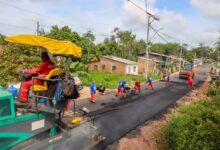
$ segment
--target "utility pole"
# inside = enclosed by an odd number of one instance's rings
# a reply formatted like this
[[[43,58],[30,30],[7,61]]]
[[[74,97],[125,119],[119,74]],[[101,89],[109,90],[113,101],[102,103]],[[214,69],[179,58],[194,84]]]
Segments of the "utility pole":
[[[145,52],[146,58],[146,72],[145,70],[146,74],[146,79],[148,77],[149,67],[148,61],[149,57],[148,49],[149,45],[149,40],[150,26],[150,15],[148,15],[147,28],[147,39],[146,43],[147,41],[146,50],[146,54]]]
[[[219,50],[217,45],[217,69],[219,66]],[[220,34],[220,31],[218,31],[219,32]]]
[[[151,23],[155,20],[159,21],[159,18],[158,18],[154,15],[148,12],[147,9],[147,0],[145,0],[146,13],[147,21],[147,38],[146,45],[147,43],[146,48],[146,53],[145,51],[146,59],[146,68],[145,72],[146,74],[146,78],[148,77],[149,69],[149,65],[148,61],[149,57],[149,39],[150,29]],[[149,20],[152,18],[152,21]]]
[[[181,63],[182,65],[182,53],[183,45],[181,43],[180,56],[180,63],[179,70],[181,70],[181,65],[182,67]]]
[[[145,0],[145,8],[146,6],[145,10],[136,4],[131,0],[126,0],[131,3],[138,8],[146,13],[147,21],[147,39],[146,43],[147,42],[145,55],[146,59],[146,64],[145,62],[146,66],[143,68],[145,68],[146,78],[148,75],[148,67],[149,69],[148,64],[148,56],[149,52],[148,54],[149,40],[150,26],[151,24],[154,20],[159,21],[159,18],[147,11],[147,0]],[[153,18],[152,19],[152,20],[149,19]]]
[[[40,29],[40,24],[38,20],[37,22],[37,35],[39,35]]]
[[[217,53],[217,69],[219,66],[219,50]]]

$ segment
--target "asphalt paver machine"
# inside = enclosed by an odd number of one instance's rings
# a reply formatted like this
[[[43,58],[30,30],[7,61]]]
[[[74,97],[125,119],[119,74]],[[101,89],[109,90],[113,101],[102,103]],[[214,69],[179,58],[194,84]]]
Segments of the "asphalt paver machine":
[[[43,47],[53,56],[66,57],[65,67],[62,72],[59,68],[53,69],[46,78],[32,77],[32,80],[39,80],[45,83],[41,86],[33,84],[31,90],[32,94],[29,98],[33,105],[29,107],[30,105],[15,103],[13,95],[0,86],[0,149],[49,149],[89,149],[103,139],[100,134],[89,120],[86,121],[78,125],[72,126],[72,128],[67,127],[62,120],[61,115],[67,99],[76,99],[78,96],[67,97],[62,95],[63,82],[69,80],[69,67],[71,60],[80,58],[82,50],[75,44],[69,41],[60,41],[41,36],[31,35],[16,35],[5,38],[5,40],[9,42],[29,45]],[[39,104],[39,100],[43,98],[47,101],[43,104]]]

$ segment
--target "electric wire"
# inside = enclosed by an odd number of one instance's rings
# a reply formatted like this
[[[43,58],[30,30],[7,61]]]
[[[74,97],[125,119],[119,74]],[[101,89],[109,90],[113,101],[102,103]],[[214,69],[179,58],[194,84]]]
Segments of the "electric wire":
[[[14,5],[10,4],[0,1],[0,3],[9,7],[18,9],[19,10],[30,13],[40,16],[46,18],[50,18],[56,21],[59,20],[67,24],[71,24],[75,26],[79,27],[83,29],[86,29],[87,31],[87,28],[79,26],[80,25],[73,24],[73,23],[59,18],[50,16],[49,15],[45,15],[31,10],[22,8]]]
[[[15,28],[20,28],[31,31],[35,31],[35,30],[30,28],[21,26],[13,25],[1,22],[0,23],[1,24],[6,26],[17,27]]]
[[[157,30],[151,26],[149,27],[163,40],[168,43],[171,43],[165,39],[158,31],[157,33]]]

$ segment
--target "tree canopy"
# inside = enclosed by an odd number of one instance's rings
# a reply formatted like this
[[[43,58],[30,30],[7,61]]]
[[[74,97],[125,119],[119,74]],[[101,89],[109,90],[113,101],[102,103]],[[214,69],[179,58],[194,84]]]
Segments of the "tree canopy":
[[[138,54],[145,52],[147,43],[142,39],[137,39],[135,35],[130,31],[123,31],[118,28],[114,28],[111,36],[105,38],[103,42],[96,44],[95,41],[95,36],[92,31],[88,31],[84,34],[80,34],[74,31],[68,26],[60,27],[54,25],[49,32],[45,32],[45,31],[41,29],[40,34],[44,36],[60,40],[68,40],[76,44],[82,48],[83,52],[82,57],[80,61],[81,64],[86,64],[90,61],[95,61],[99,60],[100,56],[105,55],[112,55],[135,61],[137,60]],[[22,68],[29,68],[35,66],[40,61],[38,49],[34,47],[21,45],[17,44],[9,44],[3,40],[5,36],[0,34],[0,44],[4,44],[4,49],[0,61],[0,73],[1,77],[0,81],[0,85],[5,85],[9,82],[17,81],[18,79],[17,75],[14,74],[15,70]],[[209,57],[217,60],[217,53],[220,52],[220,38],[219,38],[214,49],[201,43],[197,47],[190,49],[186,44],[181,46],[179,43],[150,43],[150,51],[168,55],[174,55],[178,57],[180,56],[181,48],[182,50],[182,57],[189,61],[197,57]]]

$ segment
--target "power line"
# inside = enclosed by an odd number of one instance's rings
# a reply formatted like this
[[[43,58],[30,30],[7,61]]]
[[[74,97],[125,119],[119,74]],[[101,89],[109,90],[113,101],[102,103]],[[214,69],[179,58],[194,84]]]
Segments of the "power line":
[[[40,16],[48,18],[54,18],[52,19],[57,21],[57,17],[47,16],[49,15],[44,15],[40,13],[35,12],[31,10],[22,8],[14,5],[10,4],[0,1],[0,3],[9,7],[18,9],[19,10],[30,13]],[[104,36],[108,37],[106,36],[112,36],[108,34],[94,34],[92,35],[99,36]],[[18,26],[12,25],[8,25],[11,26],[17,27],[21,28],[31,30],[33,31],[34,30],[29,28]],[[68,23],[73,24],[70,22],[65,21],[67,20],[60,19],[59,20],[68,24],[70,24]],[[88,28],[82,27],[78,25],[76,26],[79,27],[83,29],[89,30]],[[50,29],[52,28],[44,25],[39,25]],[[8,15],[12,15],[13,14],[9,14],[2,11],[0,11],[0,12],[4,12],[3,13]],[[0,23],[0,24],[4,24],[7,25],[4,23]],[[78,33],[81,34],[85,34],[83,33]],[[35,22],[37,22],[36,20]]]
[[[130,0],[126,0],[128,1],[138,8],[146,13],[151,16],[155,19],[157,20],[158,18],[157,17],[146,10],[132,1]],[[147,6],[147,5],[146,4],[146,6]]]
[[[161,33],[157,32],[157,30],[151,26],[149,27],[163,40],[168,43],[171,43],[168,41],[161,35],[159,34]]]
[[[27,30],[34,31],[34,29],[29,28],[21,26],[13,25],[1,22],[0,23],[1,24],[7,26],[15,27],[18,28],[22,28]]]
[[[42,17],[49,18],[54,18],[52,19],[57,21],[58,18],[56,17],[54,17],[46,15],[39,13],[36,12],[28,9],[26,9],[19,7],[16,6],[11,4],[5,3],[1,1],[0,2],[0,3],[9,7],[15,8],[22,11],[34,14]],[[59,18],[59,20],[68,24],[71,23],[69,24],[73,24],[70,22]],[[80,26],[75,24],[77,26],[83,29],[84,29],[88,30],[85,28]]]
[[[91,33],[95,36],[102,36],[106,37],[111,36],[111,34],[107,34],[103,33],[99,34],[94,34],[93,32]],[[48,29],[50,29],[53,28],[46,25],[41,25],[43,24],[39,25],[44,28],[44,27]],[[86,31],[85,33],[79,32],[76,33],[83,35],[84,34],[86,34]]]
[[[21,10],[21,11],[30,12],[37,15],[43,16],[45,15],[40,14],[30,10],[18,7],[17,6],[6,3],[5,3],[1,1],[0,2],[0,3],[9,7],[15,8]]]

